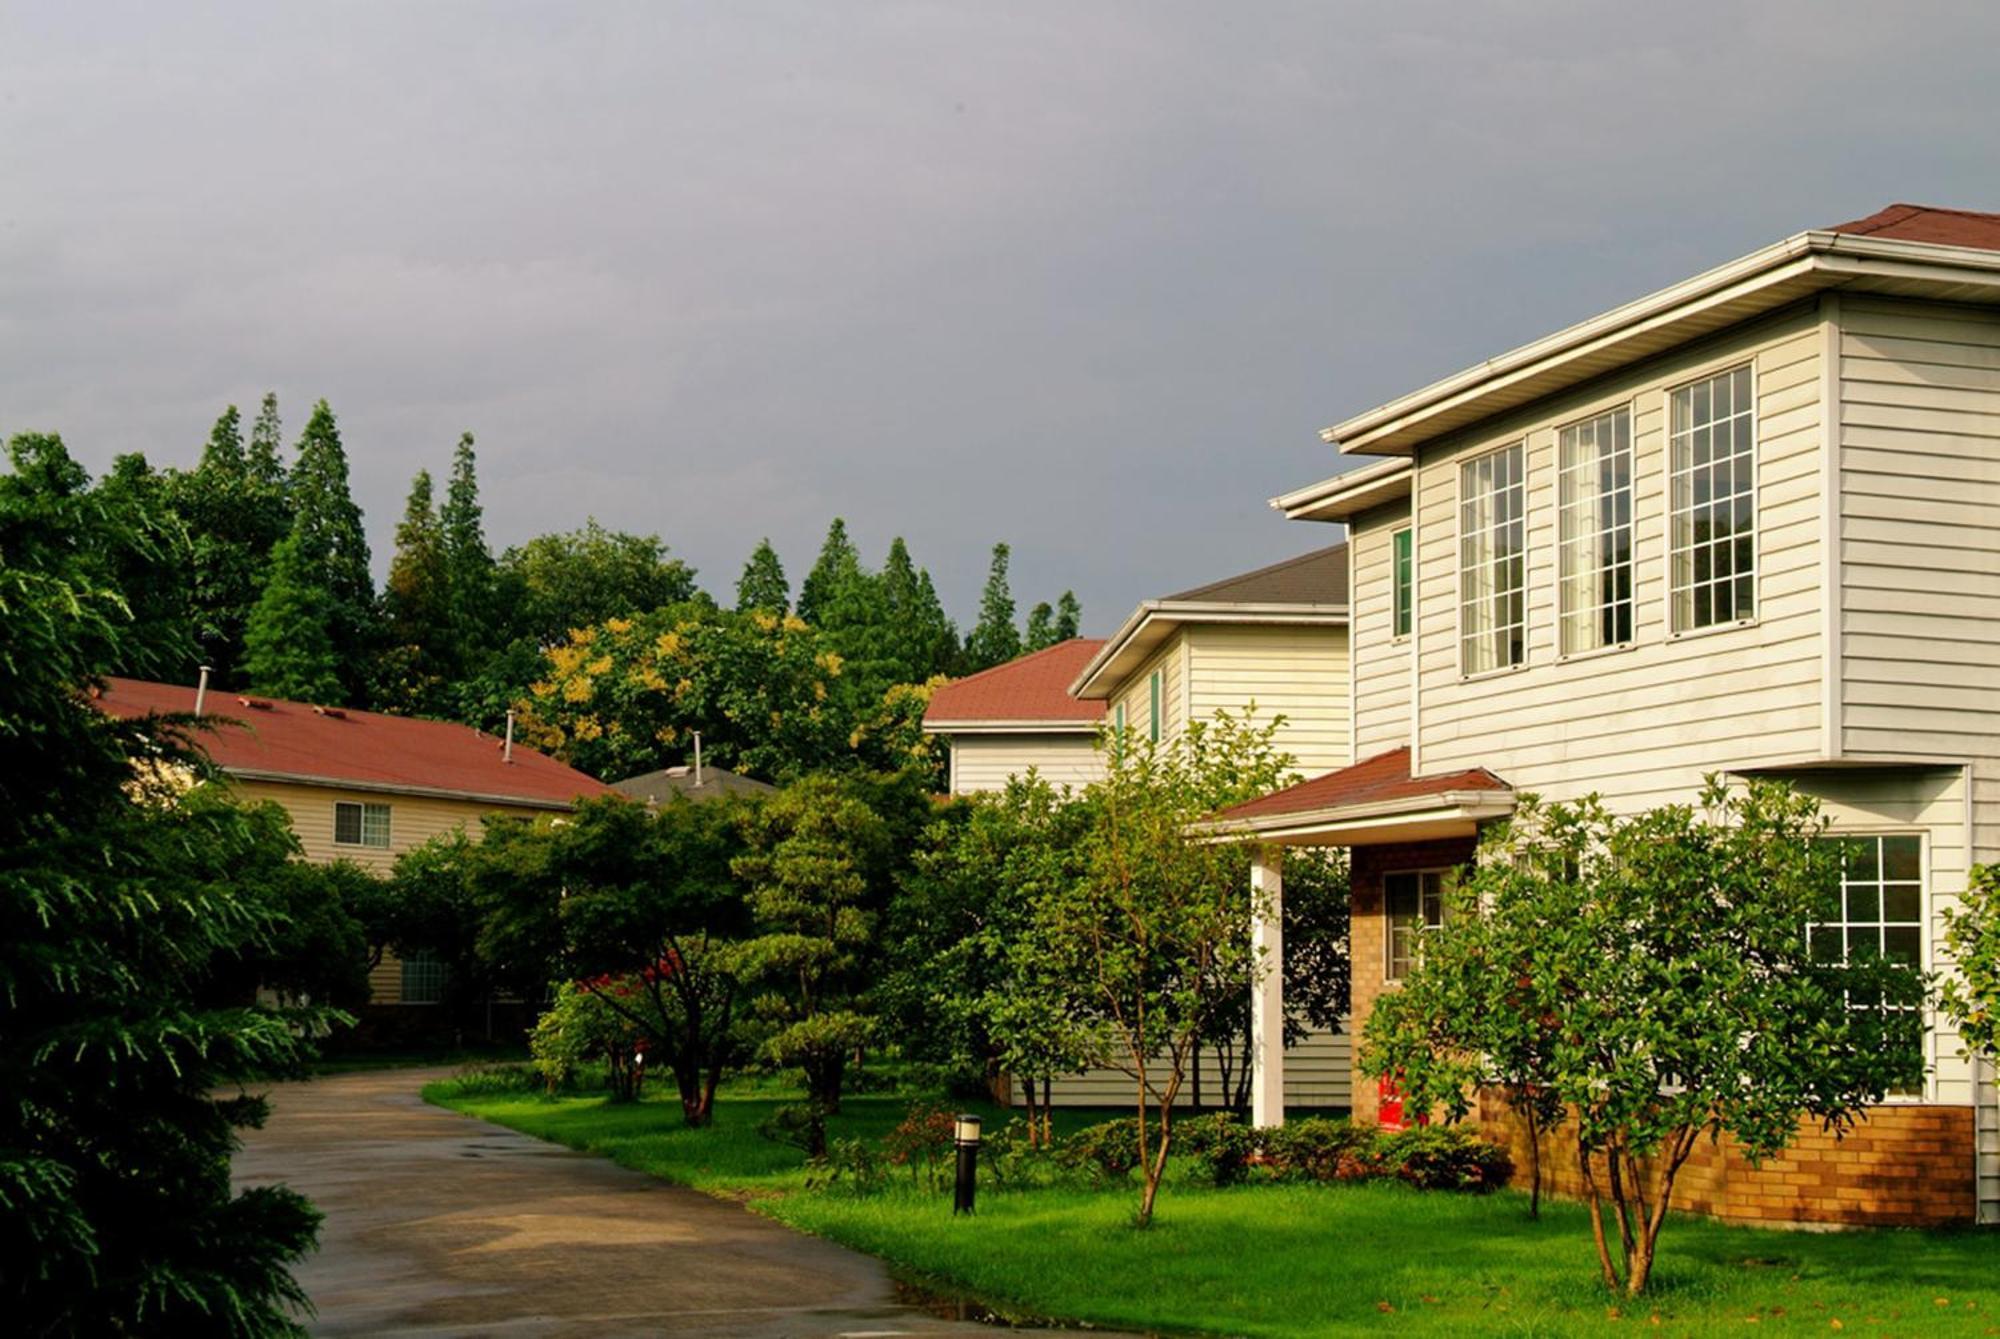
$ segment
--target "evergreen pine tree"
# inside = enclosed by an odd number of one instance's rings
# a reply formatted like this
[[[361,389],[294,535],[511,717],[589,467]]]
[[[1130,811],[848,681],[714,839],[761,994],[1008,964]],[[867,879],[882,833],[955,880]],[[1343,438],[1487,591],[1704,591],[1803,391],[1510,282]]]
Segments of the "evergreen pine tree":
[[[497,567],[483,531],[483,512],[479,501],[473,434],[465,432],[455,451],[452,471],[440,517],[447,598],[448,633],[441,651],[443,672],[461,676],[499,646],[502,639],[497,623]]]
[[[210,437],[203,450],[197,469],[214,482],[236,483],[244,478],[246,465],[240,411],[231,403],[212,427]]]
[[[281,456],[281,425],[276,394],[267,391],[253,426],[245,459],[246,472],[253,483],[260,486],[283,491],[286,473]]]
[[[383,594],[384,630],[390,645],[377,663],[376,698],[383,705],[411,712],[428,712],[440,706],[440,691],[452,668],[450,663],[451,603],[446,536],[434,506],[433,484],[429,472],[420,470],[414,479],[404,516],[396,531],[396,548]]]
[[[801,584],[796,609],[797,617],[817,627],[824,617],[825,607],[838,587],[851,579],[860,569],[859,553],[847,533],[844,520],[837,517],[831,523],[816,563]]]
[[[1053,644],[1058,640],[1054,634],[1054,612],[1049,602],[1043,601],[1033,606],[1027,619],[1024,648],[1027,652],[1039,651]]]
[[[889,623],[888,632],[897,663],[897,682],[922,683],[934,675],[949,672],[957,655],[957,633],[941,605],[927,570],[916,567],[903,538],[894,538],[880,576]]]
[[[325,399],[318,402],[299,441],[290,479],[297,553],[329,600],[325,627],[334,646],[341,701],[357,704],[366,697],[376,639],[373,588],[361,511],[351,496],[347,460],[335,418]]]
[[[188,532],[191,549],[189,569],[192,602],[197,616],[202,661],[214,670],[219,685],[240,685],[244,637],[249,615],[260,593],[272,549],[289,524],[282,483],[267,483],[243,448],[240,411],[231,404],[216,421],[197,468],[190,472],[171,472],[164,478],[170,506]]]
[[[769,539],[765,537],[759,543],[747,562],[737,584],[737,612],[744,613],[759,610],[781,615],[790,610],[790,590],[781,562]]]
[[[309,556],[304,535],[296,530],[276,546],[265,587],[250,617],[246,634],[246,668],[251,690],[275,697],[320,704],[341,702],[343,691],[332,629],[332,597],[317,579],[320,568]]]
[[[973,672],[1000,664],[1019,656],[1021,649],[1020,635],[1015,623],[1015,604],[1008,585],[1009,545],[998,542],[993,548],[988,577],[982,595],[979,620],[967,637],[965,645],[966,671]]]
[[[1080,604],[1072,591],[1065,590],[1057,602],[1054,624],[1052,631],[1053,640],[1057,642],[1073,639],[1080,635]]]

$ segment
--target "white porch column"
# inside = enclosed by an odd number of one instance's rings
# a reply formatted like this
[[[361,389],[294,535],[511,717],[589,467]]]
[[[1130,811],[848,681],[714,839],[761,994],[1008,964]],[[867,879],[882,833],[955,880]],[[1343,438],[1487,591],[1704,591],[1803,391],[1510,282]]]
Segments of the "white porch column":
[[[1258,954],[1260,974],[1253,988],[1251,1022],[1251,1124],[1258,1128],[1283,1125],[1284,1101],[1282,891],[1282,847],[1262,846],[1255,849],[1251,871],[1252,908],[1250,930],[1253,949]]]

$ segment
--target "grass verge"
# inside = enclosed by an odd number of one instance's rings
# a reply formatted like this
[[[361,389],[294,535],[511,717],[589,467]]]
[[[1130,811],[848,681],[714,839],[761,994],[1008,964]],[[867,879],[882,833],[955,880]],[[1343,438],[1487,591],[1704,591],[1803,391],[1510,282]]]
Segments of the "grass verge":
[[[1555,1203],[1533,1222],[1520,1195],[1460,1196],[1393,1185],[1250,1185],[1221,1190],[1174,1184],[1162,1193],[1157,1224],[1142,1233],[1130,1227],[1136,1189],[1051,1188],[982,1194],[977,1217],[953,1219],[947,1198],[900,1184],[874,1195],[806,1192],[800,1153],[757,1136],[755,1125],[792,1097],[768,1084],[740,1084],[724,1094],[712,1129],[688,1131],[671,1099],[618,1106],[594,1097],[465,1094],[447,1082],[426,1088],[427,1099],[699,1189],[746,1200],[760,1213],[881,1257],[903,1274],[963,1291],[1004,1311],[1130,1328],[1244,1336],[1599,1334],[1634,1325],[1680,1333],[2000,1334],[2000,1235],[1975,1231],[1773,1232],[1680,1218],[1665,1232],[1655,1291],[1638,1302],[1609,1298],[1597,1285],[1587,1222],[1578,1206]],[[831,1129],[836,1136],[878,1137],[902,1118],[908,1096],[851,1098]],[[1063,1113],[1072,1127],[1103,1113]]]

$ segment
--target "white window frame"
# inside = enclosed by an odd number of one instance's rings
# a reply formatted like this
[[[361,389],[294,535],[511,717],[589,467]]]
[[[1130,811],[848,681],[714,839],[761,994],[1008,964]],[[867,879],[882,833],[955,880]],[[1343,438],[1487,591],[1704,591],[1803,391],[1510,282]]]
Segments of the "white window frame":
[[[334,801],[333,841],[335,845],[366,849],[389,850],[392,842],[392,810],[390,804],[359,801]],[[345,807],[358,810],[355,829],[358,837],[354,840],[344,840],[341,836],[341,812]],[[379,819],[379,840],[371,840],[371,818]]]
[[[1392,644],[1406,643],[1410,638],[1415,624],[1415,561],[1414,530],[1412,526],[1404,525],[1392,529],[1389,537],[1391,580],[1390,640]],[[1406,540],[1409,546],[1409,581],[1406,589],[1404,582],[1399,547]]]
[[[1735,357],[1670,384],[1661,391],[1663,569],[1662,578],[1665,624],[1669,640],[1710,635],[1756,625],[1763,609],[1760,486],[1761,443],[1759,417],[1759,374],[1755,358]],[[1682,391],[1741,372],[1749,373],[1749,475],[1752,612],[1748,615],[1698,626],[1683,626],[1677,607],[1675,524],[1675,438],[1673,416],[1674,397]]]
[[[1553,568],[1556,655],[1561,662],[1632,649],[1637,644],[1639,623],[1638,484],[1638,456],[1636,439],[1637,405],[1629,399],[1607,404],[1553,426],[1550,448],[1555,475],[1555,560]],[[1563,567],[1565,542],[1563,529],[1569,508],[1564,499],[1564,483],[1572,472],[1564,467],[1563,433],[1622,414],[1626,424],[1626,491],[1628,543],[1630,634],[1626,639],[1573,649],[1567,641],[1569,607]],[[1597,604],[1592,607],[1600,619],[1605,605]]]
[[[1453,867],[1432,867],[1420,869],[1401,869],[1382,872],[1381,879],[1383,934],[1383,979],[1385,983],[1397,983],[1405,979],[1406,973],[1398,971],[1396,966],[1394,914],[1391,907],[1390,881],[1399,878],[1415,878],[1418,882],[1418,892],[1416,936],[1420,942],[1422,934],[1443,924],[1445,913],[1446,880],[1453,874]],[[1433,876],[1437,879],[1436,902],[1437,918],[1435,922],[1428,919],[1425,904],[1424,880]],[[1418,957],[1414,943],[1408,960],[1411,967],[1416,964]]]
[[[1918,926],[1921,956],[1918,971],[1929,971],[1934,960],[1931,922],[1933,873],[1930,834],[1926,829],[1903,826],[1841,823],[1826,833],[1823,840],[1874,839],[1885,837],[1916,837],[1919,844]],[[1885,1095],[1884,1104],[1922,1104],[1935,1102],[1938,1079],[1938,1016],[1935,1007],[1927,1005],[1920,1007],[1923,1024],[1922,1040],[1924,1075],[1919,1087],[1906,1092],[1893,1092]],[[1842,912],[1845,917],[1845,878],[1843,873]],[[1808,944],[1813,926],[1807,926]],[[1843,930],[1848,923],[1842,919]]]
[[[399,1004],[415,1006],[435,1006],[442,1003],[448,983],[448,965],[428,953],[414,953],[408,957],[399,958],[398,965]],[[435,978],[435,993],[428,998],[413,998],[408,988],[414,970],[420,976],[429,975]]]
[[[1527,440],[1523,437],[1468,457],[1457,463],[1454,534],[1458,549],[1456,563],[1457,656],[1461,681],[1521,671],[1529,665],[1528,626],[1528,493],[1527,482],[1528,459]],[[1520,658],[1509,664],[1470,669],[1467,664],[1466,612],[1471,603],[1466,596],[1468,568],[1465,562],[1467,492],[1465,483],[1471,470],[1481,462],[1514,452],[1519,462],[1519,477],[1511,487],[1519,492],[1520,559],[1522,567],[1519,595],[1521,603]],[[1480,636],[1493,636],[1510,623],[1483,630]],[[1488,556],[1485,563],[1490,567],[1494,560]],[[1487,534],[1496,528],[1488,526]],[[1492,600],[1490,593],[1483,598]]]

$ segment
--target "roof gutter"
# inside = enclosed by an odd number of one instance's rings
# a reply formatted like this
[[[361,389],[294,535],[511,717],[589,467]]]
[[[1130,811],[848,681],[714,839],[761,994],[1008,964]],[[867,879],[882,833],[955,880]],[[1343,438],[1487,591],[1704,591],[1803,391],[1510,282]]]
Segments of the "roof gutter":
[[[921,727],[924,733],[946,735],[971,734],[1058,734],[1095,735],[1101,727],[1101,719],[1079,720],[1030,719],[924,719]]]
[[[575,799],[568,800],[455,790],[400,783],[362,780],[252,768],[225,766],[221,769],[230,777],[245,781],[285,783],[335,789],[447,799],[512,807],[564,811],[574,807]]]
[[[1398,456],[1357,468],[1271,499],[1269,504],[1290,520],[1346,520],[1356,514],[1410,495],[1412,464],[1410,458]]]
[[[1278,813],[1241,819],[1213,819],[1190,826],[1190,832],[1219,841],[1249,838],[1277,841],[1308,836],[1333,836],[1364,829],[1458,820],[1474,824],[1513,814],[1517,803],[1513,792],[1480,789],[1446,792],[1288,813]]]

